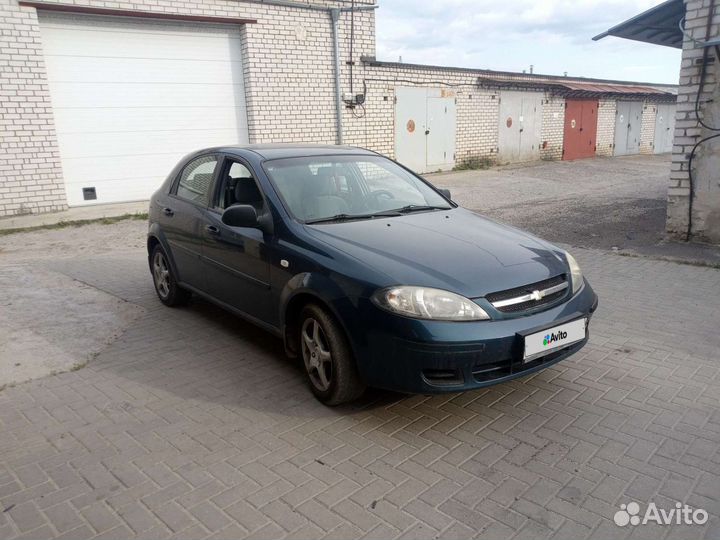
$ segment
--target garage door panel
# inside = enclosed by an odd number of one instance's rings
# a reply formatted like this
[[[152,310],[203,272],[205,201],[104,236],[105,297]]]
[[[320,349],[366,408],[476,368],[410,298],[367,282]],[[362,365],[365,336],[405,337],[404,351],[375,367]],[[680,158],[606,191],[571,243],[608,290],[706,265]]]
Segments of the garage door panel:
[[[219,103],[223,104],[232,103],[239,106],[243,100],[241,84],[229,85],[217,84],[173,85],[145,83],[131,84],[91,83],[57,83],[51,83],[53,91],[52,98],[54,108],[112,108],[149,107],[157,108],[168,107],[192,106],[198,103],[207,104]]]
[[[163,26],[157,26],[157,31],[148,32],[126,31],[114,27],[94,18],[88,17],[92,26],[82,25],[43,25],[43,44],[54,55],[117,58],[152,58],[184,60],[203,60],[212,59],[218,61],[240,60],[240,41],[237,31],[225,30],[214,35],[210,34],[198,35],[198,32],[182,32],[162,31]],[[41,24],[49,17],[41,15]],[[72,32],[72,39],[67,39],[68,32]]]
[[[246,144],[248,140],[239,31],[237,26],[211,25],[48,13],[40,11],[39,15],[44,55],[48,67],[50,92],[68,201],[71,206],[146,199],[158,188],[169,172],[184,155],[201,148],[229,144]],[[98,199],[85,201],[82,188],[95,188]]]
[[[160,109],[137,108],[133,109],[123,108],[104,109],[100,115],[95,108],[56,109],[54,113],[56,130],[59,135],[79,133],[97,134],[126,132],[139,133],[150,131],[180,131],[201,129],[210,130],[219,130],[238,129],[238,116],[242,117],[245,113],[244,109],[237,107],[212,107],[194,106],[192,107],[168,107]]]
[[[157,131],[153,132],[133,133],[129,137],[127,132],[105,133],[100,137],[92,133],[81,133],[67,134],[63,139],[63,158],[68,159],[81,158],[85,157],[92,158],[111,156],[126,156],[130,158],[135,155],[142,155],[150,152],[155,153],[165,153],[176,152],[178,148],[184,147],[186,139],[191,137],[198,147],[238,144],[238,129],[220,130]]]
[[[164,59],[112,58],[93,58],[73,56],[46,56],[46,68],[49,81],[62,83],[79,82],[114,83],[181,83],[194,84],[200,81],[216,84],[234,84],[233,73],[242,73],[241,61],[195,60],[169,61]]]

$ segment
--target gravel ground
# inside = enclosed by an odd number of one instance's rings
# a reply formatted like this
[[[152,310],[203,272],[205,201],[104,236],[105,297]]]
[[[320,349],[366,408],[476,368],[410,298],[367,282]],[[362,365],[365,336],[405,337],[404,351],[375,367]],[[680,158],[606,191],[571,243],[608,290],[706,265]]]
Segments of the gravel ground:
[[[462,205],[497,219],[528,230],[546,239],[577,246],[607,249],[614,248],[634,248],[656,244],[663,239],[669,166],[669,156],[638,156],[617,158],[599,158],[569,162],[543,162],[520,166],[494,168],[487,170],[455,172],[428,177],[437,185],[451,189],[453,198]]]
[[[87,284],[46,268],[44,263],[51,260],[70,259],[85,255],[135,251],[144,246],[147,225],[145,221],[127,220],[111,225],[96,224],[77,227],[41,230],[0,236],[0,379],[0,388],[51,374],[77,369],[86,363],[124,332],[127,327],[145,312],[143,308]]]

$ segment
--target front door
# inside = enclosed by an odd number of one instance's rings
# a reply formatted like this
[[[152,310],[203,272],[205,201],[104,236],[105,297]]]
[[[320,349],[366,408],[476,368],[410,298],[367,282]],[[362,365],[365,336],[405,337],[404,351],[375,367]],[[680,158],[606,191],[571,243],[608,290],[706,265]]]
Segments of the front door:
[[[596,148],[597,114],[598,100],[588,100],[566,99],[563,148],[563,160],[571,160],[590,157],[594,157]]]
[[[157,203],[161,206],[159,221],[170,249],[170,254],[175,264],[179,281],[204,291],[206,286],[202,260],[202,228],[214,178],[219,159],[217,155],[204,155],[193,160],[185,166],[169,195],[158,199]]]
[[[456,109],[454,94],[449,96],[444,95],[448,91],[438,91],[439,96],[432,95],[428,90],[427,107],[426,168],[429,172],[447,169],[454,165],[455,153]]]
[[[675,104],[658,104],[657,109],[654,140],[654,153],[664,153],[672,151],[674,131],[674,126]]]
[[[395,87],[395,159],[417,173],[432,172],[451,169],[455,165],[456,91],[447,89],[418,87]]]
[[[202,230],[203,250],[209,294],[232,307],[266,323],[276,324],[277,315],[272,307],[270,295],[270,236],[256,228],[232,227],[225,225],[221,219],[223,210],[234,204],[249,204],[255,207],[258,215],[268,210],[253,174],[247,164],[226,157],[218,178],[216,191],[211,204],[206,213]]]
[[[502,163],[532,161],[540,158],[542,118],[542,100],[543,94],[536,92],[503,91],[500,97],[498,139],[498,160]]]

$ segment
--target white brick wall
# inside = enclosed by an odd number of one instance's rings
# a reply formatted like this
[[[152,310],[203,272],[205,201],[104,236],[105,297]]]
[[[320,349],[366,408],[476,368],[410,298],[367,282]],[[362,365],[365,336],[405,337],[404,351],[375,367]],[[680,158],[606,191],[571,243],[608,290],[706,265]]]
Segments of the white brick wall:
[[[553,96],[546,94],[543,105],[541,158],[547,160],[558,160],[562,159],[563,149],[564,127],[565,115],[565,100],[563,97]]]
[[[596,155],[603,156],[613,156],[616,109],[616,101],[609,99],[600,99],[598,109],[598,119],[596,143]]]
[[[65,195],[50,100],[42,54],[37,17],[35,9],[19,7],[15,0],[0,0],[0,215],[46,212],[65,208]]]
[[[272,6],[233,0],[194,0],[176,3],[157,0],[137,0],[130,4],[99,0],[42,0],[46,3],[76,4],[94,7],[205,16],[258,19],[257,24],[244,25],[242,46],[245,62],[244,71],[250,142],[303,142],[334,143],[336,138],[334,78],[330,16],[327,11]],[[0,124],[3,134],[0,144],[0,215],[59,210],[66,207],[65,193],[44,65],[36,8],[20,8],[15,0],[0,0]],[[358,66],[360,56],[374,55],[374,11],[356,11],[354,57]],[[349,13],[342,13],[340,23],[341,70],[344,88],[348,88]],[[314,4],[347,7],[347,2],[314,0]],[[355,5],[370,4],[370,0],[358,0]],[[28,193],[40,186],[41,195]],[[355,82],[363,77],[358,73]]]
[[[695,116],[695,102],[700,80],[700,67],[704,51],[686,37],[684,41],[680,72],[680,85],[677,102],[675,133],[668,199],[666,230],[671,238],[684,239],[688,231],[690,183],[688,172],[689,155],[698,141],[714,133],[700,126]],[[697,239],[720,243],[720,184],[717,173],[717,161],[720,157],[720,143],[716,139],[702,144],[693,163],[694,189],[691,236]],[[694,39],[704,40],[709,16],[713,16],[709,39],[717,39],[720,35],[720,6],[716,3],[714,15],[709,13],[710,0],[688,0],[686,4],[686,29]],[[720,59],[715,58],[714,62],[707,66],[707,75],[700,95],[701,115],[713,127],[720,127]],[[714,50],[710,50],[710,57],[714,57]]]

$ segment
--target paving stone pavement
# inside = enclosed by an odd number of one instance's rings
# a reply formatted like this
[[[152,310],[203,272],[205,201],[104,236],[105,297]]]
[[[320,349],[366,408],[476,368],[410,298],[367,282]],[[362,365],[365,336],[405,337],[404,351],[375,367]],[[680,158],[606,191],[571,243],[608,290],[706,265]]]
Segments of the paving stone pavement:
[[[304,384],[299,366],[283,357],[279,341],[200,300],[183,309],[166,309],[155,298],[142,250],[38,262],[142,307],[145,314],[84,368],[4,389],[0,394],[0,539],[41,538],[350,538],[609,539],[720,539],[720,298],[720,270],[576,249],[575,253],[601,299],[588,346],[569,360],[526,378],[466,394],[410,397],[375,391],[351,406],[328,409],[316,402]],[[706,510],[711,518],[704,526],[615,525],[612,518],[623,502],[672,509],[677,500]]]

